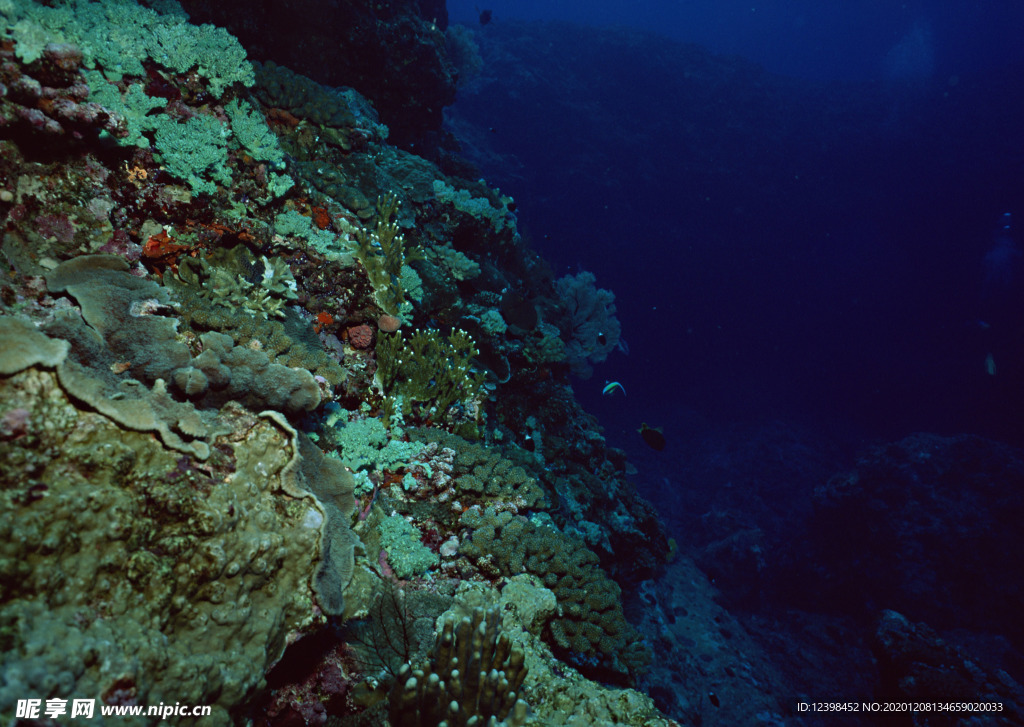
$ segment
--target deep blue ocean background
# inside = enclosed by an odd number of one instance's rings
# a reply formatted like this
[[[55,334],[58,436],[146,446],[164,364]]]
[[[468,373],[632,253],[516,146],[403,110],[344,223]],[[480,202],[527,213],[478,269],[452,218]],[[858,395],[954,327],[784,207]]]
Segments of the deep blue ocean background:
[[[1024,224],[1021,202],[1024,151],[1018,130],[1024,85],[1020,81],[1024,11],[1007,3],[988,5],[982,18],[972,4],[893,8],[880,2],[832,15],[811,2],[784,11],[729,3],[688,4],[685,10],[631,14],[627,9],[560,2],[558,13],[545,15],[543,3],[493,5],[494,21],[477,29],[485,62],[481,76],[467,82],[450,117],[485,176],[520,201],[520,225],[560,273],[589,268],[615,295],[630,355],[612,357],[578,393],[600,412],[612,438],[623,437],[643,419],[673,429],[686,409],[729,421],[775,416],[885,438],[921,429],[949,433],[972,431],[1020,441],[1024,305],[1018,240],[1002,258],[994,254],[1007,212]],[[476,24],[476,6],[452,2],[451,17]],[[626,399],[601,400],[605,379],[623,383]],[[572,24],[525,24],[519,19],[568,21]],[[985,373],[989,353],[997,375]]]
[[[722,600],[741,613],[780,619],[770,631],[780,641],[828,613],[872,623],[881,608],[894,608],[952,634],[1021,679],[1021,635],[993,602],[1021,596],[1019,522],[997,515],[1019,512],[1019,453],[1002,445],[1024,446],[1024,70],[1024,6],[1010,2],[692,3],[497,2],[486,5],[450,0],[451,20],[470,30],[480,56],[466,67],[457,103],[447,111],[447,126],[486,179],[517,199],[520,229],[561,275],[589,269],[614,294],[627,350],[615,352],[575,389],[587,408],[599,416],[610,444],[625,449],[636,468],[638,490],[655,504],[675,538],[722,590]],[[871,692],[871,679],[850,651],[842,664],[823,665],[852,694]],[[663,428],[667,446],[656,452],[636,432],[642,423]],[[842,471],[856,472],[857,495],[839,483]],[[607,382],[620,382],[627,392],[601,395]],[[922,518],[942,525],[918,528]]]

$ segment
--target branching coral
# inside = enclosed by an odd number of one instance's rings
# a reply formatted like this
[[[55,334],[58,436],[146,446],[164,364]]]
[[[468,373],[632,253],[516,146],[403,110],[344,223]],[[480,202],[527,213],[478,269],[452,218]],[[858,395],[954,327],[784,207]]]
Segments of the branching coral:
[[[392,724],[425,727],[442,724],[457,727],[477,724],[514,727],[525,723],[529,705],[518,696],[527,674],[524,653],[513,647],[507,636],[499,633],[500,612],[493,608],[485,612],[479,609],[457,623],[452,619],[446,621],[436,643],[431,659],[415,668],[406,663],[399,672],[399,678],[390,695],[390,718]]]
[[[377,223],[374,229],[362,228],[356,231],[357,257],[364,268],[375,291],[377,302],[387,314],[402,317],[406,317],[412,308],[406,297],[413,294],[419,279],[408,263],[421,258],[420,250],[407,244],[398,224],[394,218],[399,206],[399,201],[395,195],[389,194],[380,198],[377,203]]]
[[[406,341],[401,332],[379,336],[377,349],[378,361],[377,382],[383,393],[393,401],[395,397],[402,397],[406,415],[412,413],[414,405],[421,407],[426,418],[441,420],[451,416],[451,408],[457,405],[470,409],[480,393],[484,377],[483,371],[473,371],[473,360],[479,353],[472,338],[463,330],[453,330],[446,339],[435,329],[415,331]]]
[[[284,306],[297,298],[296,283],[288,266],[278,259],[256,258],[242,245],[226,251],[216,251],[208,257],[182,258],[177,274],[182,281],[196,289],[202,297],[216,303],[244,309],[264,318],[273,317],[283,319],[285,315]]]

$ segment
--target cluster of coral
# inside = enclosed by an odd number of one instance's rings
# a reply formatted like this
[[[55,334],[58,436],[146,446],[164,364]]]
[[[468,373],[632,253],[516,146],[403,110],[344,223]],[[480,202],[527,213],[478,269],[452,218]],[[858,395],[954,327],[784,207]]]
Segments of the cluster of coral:
[[[585,273],[557,280],[517,234],[513,201],[483,183],[445,174],[435,163],[393,146],[370,101],[352,88],[327,87],[274,62],[250,63],[240,42],[221,27],[193,24],[176,1],[0,0],[0,460],[0,674],[0,715],[6,722],[19,699],[92,698],[104,705],[206,704],[213,710],[200,724],[386,724],[436,724],[431,700],[446,693],[445,715],[457,725],[477,715],[516,724],[663,724],[650,699],[633,689],[650,653],[624,615],[620,586],[653,576],[670,550],[658,518],[625,479],[625,456],[606,447],[595,421],[574,402],[568,374],[585,374],[611,351],[619,335],[612,295]]]

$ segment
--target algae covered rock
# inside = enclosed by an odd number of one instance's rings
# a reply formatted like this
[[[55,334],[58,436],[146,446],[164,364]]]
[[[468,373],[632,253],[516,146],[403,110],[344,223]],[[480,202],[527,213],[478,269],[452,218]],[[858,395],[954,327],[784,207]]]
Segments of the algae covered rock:
[[[66,395],[53,372],[29,368],[0,379],[0,409],[22,413],[20,429],[0,437],[0,457],[6,463],[0,476],[0,671],[6,676],[0,690],[0,715],[12,715],[17,698],[96,698],[102,703],[209,704],[214,711],[204,724],[229,724],[229,710],[242,704],[262,686],[262,673],[281,655],[289,638],[322,622],[316,591],[319,556],[330,540],[328,507],[308,493],[295,434],[270,417],[258,417],[232,404],[220,413],[230,432],[217,439],[210,458],[203,464],[168,448],[148,433],[124,430],[99,413],[79,409]],[[346,487],[336,482],[333,505],[340,514]]]

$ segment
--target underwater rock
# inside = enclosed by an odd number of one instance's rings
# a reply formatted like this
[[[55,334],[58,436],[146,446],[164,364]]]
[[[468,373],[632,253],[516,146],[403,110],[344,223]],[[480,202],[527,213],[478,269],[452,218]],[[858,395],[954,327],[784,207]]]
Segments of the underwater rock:
[[[985,724],[1002,725],[1020,724],[1024,719],[1024,690],[1002,669],[988,669],[943,640],[926,624],[914,623],[898,612],[887,610],[880,615],[875,634],[873,650],[879,663],[880,681],[879,699],[889,702],[924,703],[982,703],[999,704],[999,713],[981,722]],[[945,723],[957,726],[978,723],[978,717],[965,714],[961,717],[953,716]]]
[[[842,611],[865,612],[875,603],[914,614],[936,628],[984,623],[985,629],[1019,640],[1024,634],[1020,616],[1024,595],[1021,579],[1004,577],[1020,571],[1021,531],[1017,525],[1024,517],[1024,456],[1018,449],[974,435],[947,437],[921,433],[870,450],[860,457],[853,469],[838,473],[814,492],[814,512],[810,521],[810,549],[804,544],[791,557],[814,574],[814,599]],[[984,598],[964,598],[964,593],[986,594]]]
[[[253,57],[271,59],[328,86],[350,86],[369,98],[391,131],[390,138],[398,146],[406,146],[441,128],[443,108],[455,101],[456,73],[446,54],[442,14],[432,17],[422,12],[419,0],[395,0],[385,5],[367,0],[334,3],[327,0],[306,0],[286,6],[203,0],[187,0],[182,4],[197,22],[211,22],[222,25],[235,34]],[[296,37],[302,37],[303,43],[294,43]]]
[[[278,424],[231,405],[221,415],[229,425],[205,465],[170,449],[149,434],[125,430],[103,415],[75,407],[52,372],[34,367],[0,379],[0,409],[29,412],[21,435],[0,442],[0,456],[3,460],[0,577],[5,587],[0,616],[4,641],[0,663],[5,679],[0,691],[0,713],[12,714],[16,699],[96,696],[105,702],[209,704],[214,709],[208,724],[229,725],[229,711],[260,688],[263,671],[280,656],[288,639],[321,623],[312,581],[326,533],[324,510],[294,479],[294,439]]]

